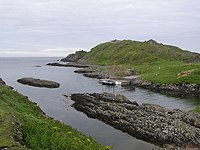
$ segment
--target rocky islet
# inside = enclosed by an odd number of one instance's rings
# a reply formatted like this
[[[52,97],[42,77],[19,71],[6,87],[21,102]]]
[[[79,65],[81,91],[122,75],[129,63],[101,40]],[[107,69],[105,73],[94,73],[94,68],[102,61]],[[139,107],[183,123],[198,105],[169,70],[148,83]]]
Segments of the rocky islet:
[[[33,86],[40,87],[53,88],[57,88],[61,85],[58,83],[53,81],[38,79],[30,77],[26,77],[24,78],[18,79],[17,82],[19,82],[19,83],[28,85]]]

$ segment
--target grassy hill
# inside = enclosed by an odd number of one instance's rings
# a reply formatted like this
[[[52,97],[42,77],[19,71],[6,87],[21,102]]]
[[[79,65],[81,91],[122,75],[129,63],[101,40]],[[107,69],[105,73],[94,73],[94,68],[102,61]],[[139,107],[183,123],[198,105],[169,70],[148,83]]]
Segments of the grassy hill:
[[[49,118],[43,113],[37,105],[29,101],[28,98],[22,95],[17,92],[12,90],[6,86],[0,86],[0,149],[19,150],[33,149],[38,150],[48,149],[51,150],[95,150],[108,150],[111,148],[108,146],[103,146],[97,143],[89,137],[87,137],[81,133],[74,129],[69,126],[65,125],[62,123]]]
[[[104,43],[99,45],[95,47],[85,56],[83,61],[89,63],[104,64],[106,63],[111,65],[112,64],[137,64],[152,63],[158,61],[182,61],[188,63],[195,63],[200,62],[200,54],[187,51],[185,51],[179,48],[174,46],[166,45],[159,43],[153,40],[151,40],[143,42],[127,40],[119,41],[115,40],[113,41]]]
[[[100,44],[95,47],[81,59],[81,62],[92,64],[105,65],[110,65],[112,66],[121,65],[126,68],[131,68],[137,71],[137,73],[141,75],[145,80],[152,81],[156,83],[193,83],[200,84],[200,54],[184,50],[181,49],[175,46],[167,45],[151,40],[143,42],[127,40],[120,41],[116,40]]]

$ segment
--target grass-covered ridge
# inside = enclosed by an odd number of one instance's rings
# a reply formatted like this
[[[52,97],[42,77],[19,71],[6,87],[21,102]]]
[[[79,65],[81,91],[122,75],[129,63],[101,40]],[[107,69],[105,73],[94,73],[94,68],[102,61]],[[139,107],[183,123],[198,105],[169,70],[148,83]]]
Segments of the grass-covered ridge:
[[[111,148],[108,146],[103,146],[97,143],[91,138],[86,136],[74,129],[69,126],[63,124],[58,121],[53,120],[49,118],[45,115],[43,113],[38,106],[29,101],[26,97],[22,95],[17,92],[12,90],[6,86],[0,86],[0,149],[6,148],[9,149],[19,149],[23,150],[28,148],[33,149],[41,150],[45,149],[60,150],[96,150],[105,150]]]
[[[127,40],[119,41],[115,40],[113,41],[112,41],[100,44],[93,48],[91,50],[84,58],[84,62],[101,64],[105,64],[106,63],[111,65],[114,64],[137,64],[150,63],[158,61],[182,61],[188,63],[193,63],[200,62],[200,54],[187,51],[181,49],[177,47],[169,45],[165,45],[161,43],[157,43],[156,41],[152,40],[147,41],[143,42]]]
[[[138,74],[142,76],[145,80],[152,81],[156,83],[171,83],[175,84],[182,83],[193,83],[200,84],[200,54],[188,51],[183,50],[175,46],[167,45],[151,40],[143,42],[127,40],[120,41],[116,40],[100,44],[93,48],[91,50],[81,61],[85,63],[102,65],[106,65],[113,66],[122,65],[126,68],[132,69],[136,70]]]

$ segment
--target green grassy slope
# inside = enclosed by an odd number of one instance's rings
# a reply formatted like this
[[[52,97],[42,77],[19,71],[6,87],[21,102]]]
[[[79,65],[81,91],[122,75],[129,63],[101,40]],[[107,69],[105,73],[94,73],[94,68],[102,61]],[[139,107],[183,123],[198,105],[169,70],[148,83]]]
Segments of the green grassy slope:
[[[161,44],[153,40],[142,42],[127,40],[119,41],[114,41],[103,43],[93,48],[82,60],[85,63],[104,65],[122,65],[127,67],[125,68],[133,68],[146,80],[147,80],[159,83],[195,83],[200,84],[200,54],[186,51],[174,46]],[[186,76],[180,76],[179,74],[187,71],[191,72]]]
[[[28,148],[33,149],[41,150],[45,149],[60,150],[71,150],[69,149],[78,150],[97,150],[101,149],[103,150],[110,149],[110,146],[104,147],[97,143],[89,137],[87,137],[71,127],[57,121],[50,119],[46,116],[43,113],[38,106],[29,101],[26,97],[12,90],[5,86],[0,86],[0,149],[6,148],[9,149],[19,149],[23,150]],[[27,146],[25,147],[21,145]]]
[[[175,84],[183,83],[190,84],[188,83],[200,84],[200,64],[196,64],[190,63],[191,64],[181,62],[171,61],[164,61],[160,62],[156,62],[152,64],[148,64],[138,65],[134,66],[134,67],[137,71],[145,80],[151,81],[155,83],[168,84],[170,83]],[[189,72],[191,73],[185,76],[180,76],[181,73],[185,73],[183,72]]]
[[[128,40],[124,40],[122,41],[113,41],[101,44],[93,48],[92,49],[84,58],[84,62],[90,63],[105,64],[105,63],[110,64],[137,64],[150,63],[158,61],[183,61],[188,63],[191,62],[193,63],[200,62],[200,54],[194,53],[187,51],[185,51],[177,47],[168,45],[164,45],[153,40],[142,42]]]

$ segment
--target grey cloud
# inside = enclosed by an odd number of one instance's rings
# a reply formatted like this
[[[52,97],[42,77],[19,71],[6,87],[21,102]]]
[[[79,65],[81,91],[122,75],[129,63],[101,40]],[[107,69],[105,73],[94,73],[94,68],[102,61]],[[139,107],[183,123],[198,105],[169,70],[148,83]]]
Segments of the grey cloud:
[[[16,46],[16,50],[21,49],[28,52],[37,49],[41,50],[46,49],[55,49],[60,47],[68,49],[74,47],[74,51],[78,47],[89,50],[92,47],[101,42],[117,38],[120,39],[146,40],[150,38],[154,38],[160,42],[172,44],[176,45],[180,47],[194,51],[198,51],[200,46],[199,41],[200,30],[199,28],[200,18],[198,14],[200,14],[200,2],[196,1],[182,0],[170,0],[166,1],[162,0],[104,0],[100,1],[86,0],[83,1],[79,0],[28,0],[0,0],[0,40],[1,49],[14,49]],[[14,43],[27,43],[23,44],[17,45]],[[7,41],[14,44],[6,44],[6,41]]]

